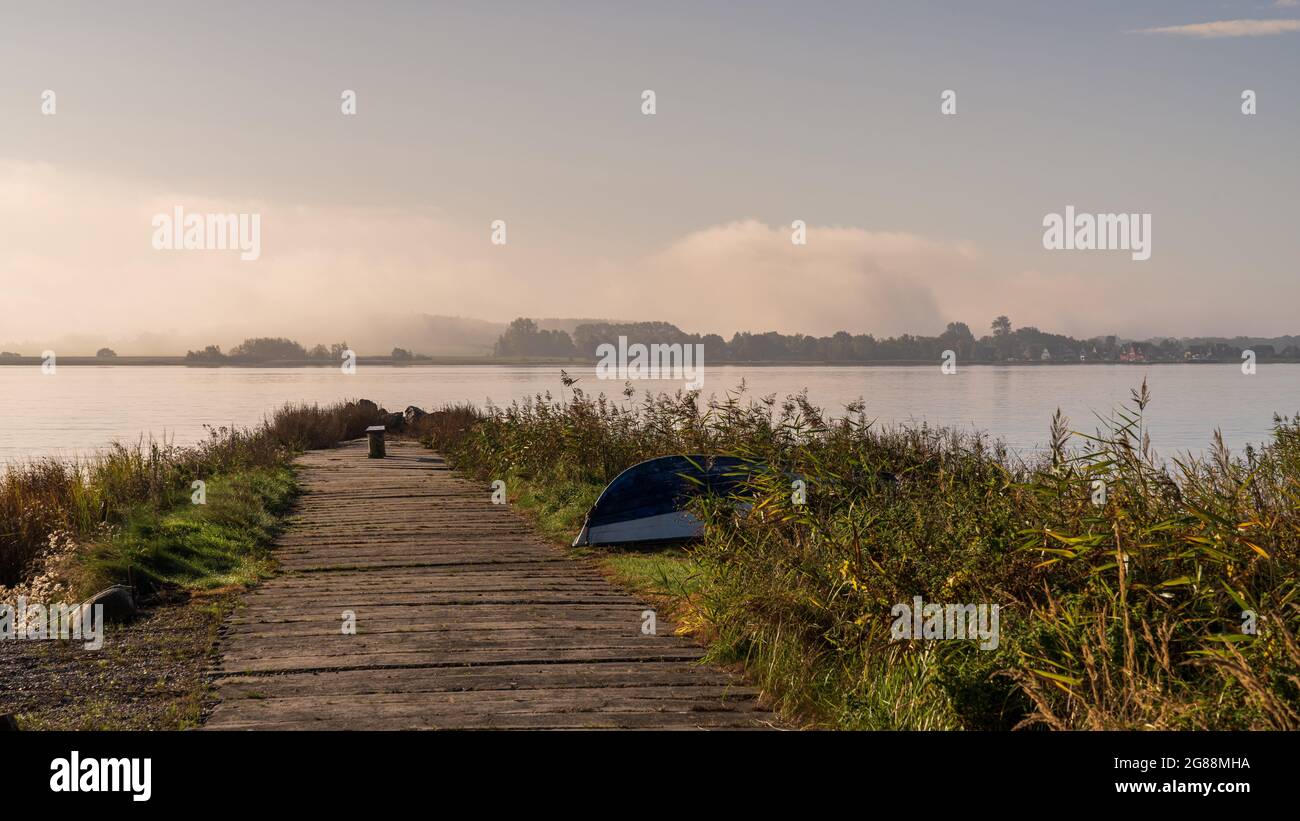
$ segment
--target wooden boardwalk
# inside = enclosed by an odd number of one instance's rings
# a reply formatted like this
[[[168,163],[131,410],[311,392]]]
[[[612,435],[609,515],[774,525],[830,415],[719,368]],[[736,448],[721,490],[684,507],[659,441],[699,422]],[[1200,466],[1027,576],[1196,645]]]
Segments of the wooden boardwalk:
[[[701,649],[659,617],[657,635],[642,634],[643,603],[612,585],[597,570],[540,541],[527,521],[504,506],[491,504],[489,488],[455,477],[441,458],[412,443],[390,443],[386,460],[368,460],[363,441],[307,454],[299,461],[304,494],[277,551],[283,572],[247,595],[226,625],[213,678],[220,700],[205,726],[214,729],[731,728],[775,726],[776,718],[759,704],[756,692],[720,669],[700,664]],[[343,634],[344,611],[356,613],[356,635]]]

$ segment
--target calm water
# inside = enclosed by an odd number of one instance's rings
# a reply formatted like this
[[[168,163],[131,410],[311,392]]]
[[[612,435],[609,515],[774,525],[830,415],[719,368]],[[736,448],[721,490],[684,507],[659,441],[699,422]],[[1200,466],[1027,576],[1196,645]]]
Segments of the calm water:
[[[1094,412],[1104,414],[1124,401],[1146,375],[1154,398],[1148,414],[1154,447],[1163,454],[1204,449],[1217,426],[1233,449],[1267,439],[1274,412],[1290,415],[1300,411],[1300,364],[1262,364],[1255,375],[1243,375],[1237,365],[965,366],[955,375],[942,375],[938,367],[710,367],[704,392],[721,394],[744,379],[751,395],[786,394],[807,388],[812,402],[836,411],[857,398],[865,399],[869,414],[884,422],[920,421],[986,431],[1025,451],[1044,443],[1053,410],[1060,405],[1076,430],[1095,430]],[[506,403],[539,392],[561,393],[558,368],[454,367],[360,367],[353,376],[335,369],[195,369],[180,367],[60,366],[55,375],[43,375],[37,367],[0,367],[0,462],[37,456],[69,457],[95,450],[114,440],[132,441],[149,434],[187,444],[203,436],[203,425],[252,424],[286,401],[328,402],[364,396],[396,411],[413,404],[426,408],[459,401]],[[621,383],[597,381],[593,369],[570,368],[583,388],[620,398]],[[681,383],[641,381],[636,388],[673,391]]]

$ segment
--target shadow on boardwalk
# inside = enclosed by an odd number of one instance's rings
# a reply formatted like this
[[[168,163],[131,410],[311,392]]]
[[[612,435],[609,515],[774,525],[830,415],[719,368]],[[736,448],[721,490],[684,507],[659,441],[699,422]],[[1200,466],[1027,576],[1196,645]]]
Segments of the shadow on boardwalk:
[[[600,573],[539,540],[525,519],[490,501],[489,490],[456,477],[440,458],[412,443],[392,443],[387,460],[368,460],[363,442],[354,442],[333,450],[309,452],[299,462],[304,494],[277,551],[284,572],[246,596],[227,624],[214,674],[219,702],[205,726],[217,729],[718,728],[775,727],[776,718],[758,703],[757,692],[718,668],[700,664],[701,649],[660,618],[657,635],[641,634],[643,603],[610,584]],[[344,611],[356,613],[356,635],[343,634]]]

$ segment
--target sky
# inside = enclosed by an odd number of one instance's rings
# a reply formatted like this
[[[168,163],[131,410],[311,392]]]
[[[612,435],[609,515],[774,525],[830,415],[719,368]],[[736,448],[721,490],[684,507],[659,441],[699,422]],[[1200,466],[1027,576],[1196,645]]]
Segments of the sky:
[[[732,3],[696,2],[406,3],[43,3],[0,6],[0,345],[38,346],[73,337],[147,348],[139,338],[230,343],[250,334],[299,336],[310,342],[342,339],[373,318],[418,312],[505,321],[517,316],[667,320],[693,332],[938,333],[952,320],[984,332],[995,316],[1081,337],[1300,334],[1300,237],[1295,212],[1300,185],[1300,2],[1168,0]],[[1045,250],[1043,219],[1070,206],[1081,212],[1151,214],[1151,259],[1136,262],[1128,252]],[[179,206],[187,213],[243,213],[260,217],[260,257],[245,262],[237,251],[155,249],[153,219]],[[791,243],[793,221],[805,223],[807,244]],[[492,244],[493,221],[505,221],[506,244]],[[1256,93],[1256,114],[1241,113],[1245,89]],[[343,91],[356,92],[356,114],[342,113]],[[941,113],[943,91],[955,92],[956,114]],[[655,92],[655,113],[643,114],[643,91]]]

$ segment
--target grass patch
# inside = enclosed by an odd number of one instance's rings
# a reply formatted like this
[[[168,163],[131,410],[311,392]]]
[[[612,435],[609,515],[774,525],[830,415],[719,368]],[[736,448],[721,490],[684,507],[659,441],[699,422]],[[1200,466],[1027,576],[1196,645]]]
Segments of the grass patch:
[[[514,474],[505,478],[509,501],[524,510],[530,516],[547,539],[567,547],[571,545],[589,509],[604,488],[591,483],[571,481],[558,481],[554,483],[539,482]]]
[[[246,470],[208,480],[205,504],[193,504],[187,495],[162,512],[145,505],[127,513],[123,526],[104,542],[92,546],[82,560],[80,589],[97,590],[114,583],[132,584],[145,594],[170,587],[197,590],[248,586],[272,574],[275,566],[270,549],[297,491],[290,466]]]
[[[646,552],[621,551],[600,557],[603,563],[625,587],[642,594],[679,601],[689,599],[700,589],[702,581],[698,566],[683,547],[675,547]]]

